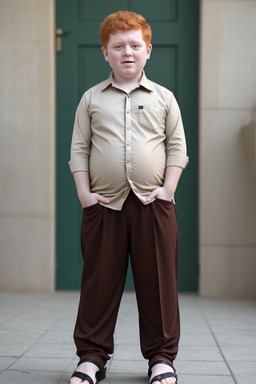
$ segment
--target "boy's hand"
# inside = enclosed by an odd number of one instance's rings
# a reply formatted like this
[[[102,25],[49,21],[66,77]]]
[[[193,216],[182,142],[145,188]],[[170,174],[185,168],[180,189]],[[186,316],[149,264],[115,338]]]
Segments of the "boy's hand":
[[[172,201],[173,195],[167,188],[162,187],[158,187],[150,193],[150,194],[146,199],[146,201],[150,202],[156,198],[163,199],[163,200]]]
[[[162,187],[158,187],[150,193],[148,197],[147,196],[146,201],[150,202],[151,201],[155,198],[164,199],[162,200],[172,201],[175,192],[178,184],[178,182],[182,172],[182,168],[174,166],[167,166],[165,174],[165,178],[164,183]]]
[[[84,196],[80,197],[80,201],[82,205],[83,208],[86,208],[90,206],[99,203],[97,202],[101,202],[107,204],[111,201],[110,200],[99,194],[95,193],[89,193]]]
[[[89,173],[85,171],[78,171],[73,173],[76,185],[78,197],[80,201],[83,208],[85,208],[97,203],[100,202],[107,204],[111,201],[110,200],[99,194],[90,192],[90,186]]]

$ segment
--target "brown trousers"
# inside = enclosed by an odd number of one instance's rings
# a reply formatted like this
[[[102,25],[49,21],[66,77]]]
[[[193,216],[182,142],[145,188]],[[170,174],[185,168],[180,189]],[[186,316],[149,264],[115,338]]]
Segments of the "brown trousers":
[[[178,230],[174,203],[158,199],[147,205],[143,205],[137,197],[131,191],[121,211],[116,211],[97,204],[83,209],[83,215],[81,233],[81,244],[84,263],[80,300],[76,325],[73,333],[79,359],[90,358],[95,360],[103,367],[113,352],[113,335],[126,277],[129,253],[131,259],[131,263],[138,306],[141,350],[144,357],[149,360],[150,365],[157,360],[161,359],[171,362],[176,358],[180,333],[180,324],[177,291],[178,251]]]

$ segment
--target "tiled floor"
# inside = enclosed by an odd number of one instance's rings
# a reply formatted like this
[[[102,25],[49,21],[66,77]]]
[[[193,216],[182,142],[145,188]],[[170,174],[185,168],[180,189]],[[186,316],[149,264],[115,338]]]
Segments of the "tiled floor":
[[[52,294],[20,294],[0,293],[0,384],[68,384],[70,375],[76,366],[75,350],[72,339],[72,333],[75,320],[78,300],[78,292],[60,292]],[[180,294],[180,301],[182,332],[179,354],[175,362],[180,384],[256,384],[256,302],[249,300],[218,300],[201,298],[197,296]],[[130,293],[124,293],[115,334],[115,352],[108,366],[107,379],[102,383],[109,384],[138,384],[147,383],[147,362],[143,359],[139,348],[137,322],[137,309],[134,294]]]

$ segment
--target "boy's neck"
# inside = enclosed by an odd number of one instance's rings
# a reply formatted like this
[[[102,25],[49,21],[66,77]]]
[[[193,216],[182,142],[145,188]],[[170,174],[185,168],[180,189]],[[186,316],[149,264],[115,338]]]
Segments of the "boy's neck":
[[[125,79],[115,75],[115,73],[113,73],[113,77],[118,87],[127,93],[129,93],[133,90],[139,86],[142,75],[142,74],[132,79]]]

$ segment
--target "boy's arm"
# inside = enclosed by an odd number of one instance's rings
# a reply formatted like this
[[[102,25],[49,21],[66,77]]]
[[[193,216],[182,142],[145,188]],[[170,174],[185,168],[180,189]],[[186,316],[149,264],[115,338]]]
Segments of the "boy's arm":
[[[147,201],[152,201],[156,197],[162,199],[171,201],[174,196],[179,180],[183,170],[186,166],[188,162],[188,158],[186,152],[186,143],[184,130],[180,110],[178,104],[174,96],[170,93],[170,97],[168,111],[166,119],[166,167],[164,181],[163,186],[157,188],[151,192],[147,198]]]
[[[101,195],[96,193],[91,193],[90,188],[90,184],[89,173],[86,171],[78,171],[73,173],[74,178],[77,190],[78,197],[80,201],[83,208],[88,207],[99,202],[107,203],[111,202],[108,199]]]
[[[71,147],[71,159],[69,163],[70,169],[73,174],[78,196],[83,208],[95,204],[99,202],[109,203],[109,200],[102,196],[96,193],[91,193],[90,186],[89,165],[91,138],[91,123],[86,100],[86,94],[84,94],[80,101],[76,112]]]
[[[166,200],[171,201],[174,196],[179,180],[183,170],[181,167],[171,166],[167,166],[165,174],[164,183],[162,187],[159,187],[152,191],[146,200],[149,202],[153,200],[155,197]]]

